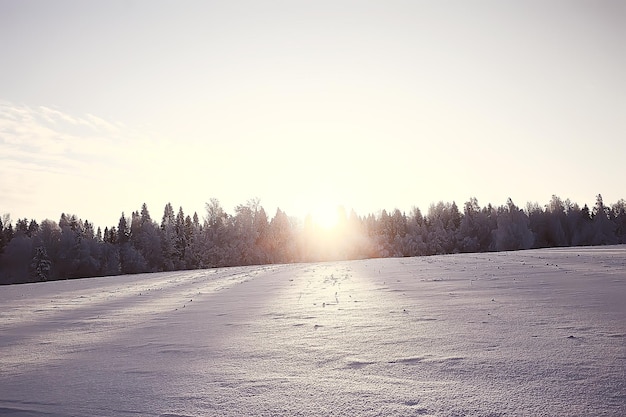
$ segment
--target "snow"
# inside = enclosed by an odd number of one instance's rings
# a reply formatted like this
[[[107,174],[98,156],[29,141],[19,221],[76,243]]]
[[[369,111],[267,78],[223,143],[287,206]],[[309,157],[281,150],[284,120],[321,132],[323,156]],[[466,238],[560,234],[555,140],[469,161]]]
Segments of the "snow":
[[[0,415],[23,416],[548,416],[626,416],[626,246],[611,246],[320,263],[243,267],[63,281],[0,287]]]

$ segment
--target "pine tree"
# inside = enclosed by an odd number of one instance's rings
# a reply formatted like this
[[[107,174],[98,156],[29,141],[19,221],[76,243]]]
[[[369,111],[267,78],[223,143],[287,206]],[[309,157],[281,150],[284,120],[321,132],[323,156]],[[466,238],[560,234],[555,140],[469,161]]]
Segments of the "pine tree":
[[[131,232],[128,223],[127,219],[124,214],[124,212],[122,212],[118,225],[118,231],[117,240],[120,245],[127,243],[130,239]]]
[[[184,211],[181,205],[175,219],[175,265],[176,269],[184,268],[184,264],[185,252],[187,248],[188,244],[188,233],[186,233],[185,224],[185,218]]]
[[[38,246],[30,266],[34,278],[38,281],[46,281],[50,278],[51,266],[51,262],[49,258],[46,250],[44,246]]]
[[[33,218],[29,223],[27,231],[28,236],[32,236],[36,235],[39,230],[39,225]]]
[[[168,202],[165,207],[161,223],[161,241],[163,260],[162,269],[166,271],[173,270],[176,260],[176,221],[174,211],[170,202]]]
[[[142,206],[141,213],[134,211],[131,223],[131,242],[135,249],[142,255],[146,262],[147,271],[152,272],[161,271],[163,268],[163,262],[161,242],[161,233],[158,224],[152,220],[145,203]]]
[[[151,223],[152,221],[151,217],[148,210],[146,202],[142,204],[141,213],[141,222],[142,224]]]

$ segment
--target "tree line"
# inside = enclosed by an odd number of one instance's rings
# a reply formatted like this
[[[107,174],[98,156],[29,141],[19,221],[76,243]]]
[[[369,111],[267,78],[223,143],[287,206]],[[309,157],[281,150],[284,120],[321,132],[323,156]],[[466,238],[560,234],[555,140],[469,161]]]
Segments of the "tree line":
[[[518,207],[509,199],[505,205],[480,207],[475,197],[468,200],[461,209],[453,202],[432,204],[424,216],[417,206],[407,214],[397,209],[364,216],[338,208],[339,223],[332,229],[323,229],[309,216],[302,222],[277,209],[271,220],[257,198],[235,207],[234,214],[227,214],[216,198],[206,203],[206,212],[202,222],[197,214],[185,215],[182,206],[176,212],[170,203],[166,204],[160,223],[153,219],[145,203],[128,217],[123,212],[117,226],[94,229],[94,225],[73,215],[61,214],[60,221],[18,219],[14,226],[8,214],[0,218],[0,284],[7,284],[125,274],[246,265],[387,257],[399,257],[472,252],[500,251],[565,246],[604,245],[626,243],[626,201],[622,199],[610,206],[603,203],[602,196],[598,195],[593,209],[554,196],[544,207],[536,203],[528,203],[525,208]]]

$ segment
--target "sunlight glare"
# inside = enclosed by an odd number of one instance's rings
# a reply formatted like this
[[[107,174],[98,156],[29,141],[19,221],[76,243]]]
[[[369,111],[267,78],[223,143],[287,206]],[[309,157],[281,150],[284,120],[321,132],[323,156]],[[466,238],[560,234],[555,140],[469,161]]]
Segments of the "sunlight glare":
[[[328,230],[334,229],[338,225],[339,219],[339,208],[331,204],[318,204],[311,212],[312,219],[314,224],[323,229]]]

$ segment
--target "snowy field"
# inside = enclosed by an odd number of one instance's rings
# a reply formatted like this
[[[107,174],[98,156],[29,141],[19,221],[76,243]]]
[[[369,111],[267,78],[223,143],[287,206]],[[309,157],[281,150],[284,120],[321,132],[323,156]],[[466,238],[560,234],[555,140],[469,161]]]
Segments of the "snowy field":
[[[113,277],[0,287],[0,416],[444,416],[626,416],[626,246],[590,248],[568,248],[531,251],[232,268]]]

